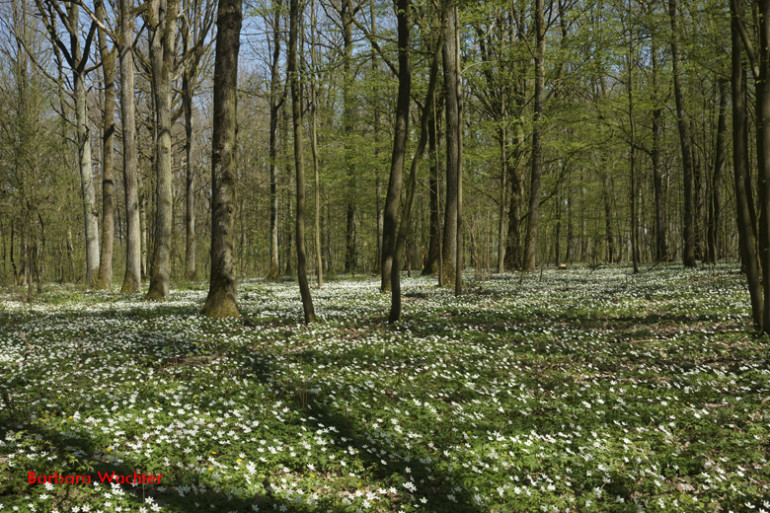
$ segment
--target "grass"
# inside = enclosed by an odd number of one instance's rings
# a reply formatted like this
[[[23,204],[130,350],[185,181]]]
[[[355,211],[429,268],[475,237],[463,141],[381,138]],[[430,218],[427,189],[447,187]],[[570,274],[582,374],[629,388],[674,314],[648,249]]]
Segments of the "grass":
[[[404,278],[404,322],[385,325],[390,298],[377,293],[378,282],[370,279],[336,280],[313,292],[319,323],[304,328],[296,284],[249,281],[239,286],[239,304],[247,323],[201,318],[206,286],[190,284],[163,303],[143,302],[141,296],[51,288],[28,304],[10,291],[0,298],[0,511],[94,511],[487,512],[726,512],[770,511],[770,365],[767,339],[752,336],[744,282],[734,265],[692,271],[663,266],[634,277],[624,269],[545,271],[542,276],[494,275],[490,281],[469,283],[468,293],[458,299],[426,278]],[[131,475],[134,471],[164,475],[161,485],[27,484],[27,472],[96,475],[97,471]]]

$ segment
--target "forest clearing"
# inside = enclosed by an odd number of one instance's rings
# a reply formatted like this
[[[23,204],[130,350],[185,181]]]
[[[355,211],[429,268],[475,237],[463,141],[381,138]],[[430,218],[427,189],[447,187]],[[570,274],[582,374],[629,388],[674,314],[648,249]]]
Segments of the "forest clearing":
[[[9,292],[0,297],[0,388],[5,404],[0,413],[0,501],[11,511],[83,511],[498,512],[579,511],[588,512],[769,511],[770,376],[767,339],[752,335],[745,285],[734,264],[695,270],[665,265],[634,275],[624,268],[548,270],[540,275],[493,275],[489,281],[469,281],[467,293],[457,298],[428,278],[404,278],[404,319],[396,324],[384,323],[390,302],[372,278],[334,280],[314,292],[319,322],[305,327],[293,282],[246,281],[239,288],[239,303],[245,322],[198,316],[206,296],[203,283],[174,291],[165,303],[149,303],[134,295],[53,286],[31,303]],[[96,472],[136,473],[163,474],[159,486],[101,485]],[[93,475],[94,485],[28,484],[28,472]]]

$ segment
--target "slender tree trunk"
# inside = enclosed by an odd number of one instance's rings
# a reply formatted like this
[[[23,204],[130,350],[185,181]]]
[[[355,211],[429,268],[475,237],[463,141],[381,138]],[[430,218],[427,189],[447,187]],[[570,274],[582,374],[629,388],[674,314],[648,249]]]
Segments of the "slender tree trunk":
[[[281,18],[282,0],[275,0],[273,4],[272,37],[272,50],[270,90],[270,120],[269,149],[270,197],[270,268],[268,274],[268,279],[276,279],[280,276],[278,233],[278,203],[277,180],[277,143],[278,117],[279,110],[284,99],[279,91],[281,86],[280,81],[280,55],[281,33],[280,22]]]
[[[535,62],[535,83],[533,115],[532,142],[529,209],[523,270],[527,272],[534,272],[536,260],[537,237],[539,217],[540,189],[542,170],[542,135],[545,68],[544,60],[545,56],[545,38],[546,28],[545,24],[543,0],[536,0],[535,23],[536,39]]]
[[[184,69],[182,86],[183,94],[182,100],[184,115],[186,140],[185,141],[185,277],[190,280],[197,280],[196,253],[196,240],[195,189],[196,182],[194,161],[194,123],[192,106],[193,102],[193,84],[194,77],[191,71]]]
[[[663,108],[659,97],[658,80],[659,67],[658,60],[658,53],[655,37],[652,37],[652,85],[653,91],[652,124],[652,144],[651,155],[655,204],[655,258],[657,262],[668,261],[667,229],[666,187],[661,164],[661,132]]]
[[[435,104],[432,107],[433,117],[429,123],[428,142],[430,161],[429,193],[430,197],[430,236],[428,253],[423,270],[423,275],[432,275],[439,271],[440,246],[440,213],[439,190],[440,185],[439,178],[439,160],[437,152],[437,118],[436,120],[437,108]]]
[[[114,238],[114,178],[113,167],[115,124],[114,116],[115,112],[115,49],[108,49],[107,35],[103,30],[99,30],[99,49],[102,62],[104,81],[104,95],[102,169],[103,170],[102,193],[103,212],[100,263],[98,277],[96,283],[97,288],[110,289],[112,284],[113,270],[112,266]],[[105,16],[105,9],[103,0],[96,0],[95,5],[96,17],[103,23]]]
[[[457,251],[458,188],[460,143],[458,139],[459,129],[459,104],[457,82],[456,41],[456,19],[454,15],[454,7],[447,5],[444,10],[444,27],[443,54],[445,101],[446,133],[446,201],[443,236],[442,273],[442,280],[444,284],[453,282],[456,274],[455,270]]]
[[[708,253],[707,258],[709,263],[716,264],[719,257],[719,229],[721,210],[723,179],[725,163],[727,128],[728,83],[726,79],[718,79],[719,99],[719,110],[717,127],[716,146],[714,166],[711,189],[708,228]]]
[[[629,29],[628,58],[628,78],[627,82],[628,108],[630,131],[629,135],[630,181],[631,235],[631,255],[634,275],[639,272],[639,262],[637,204],[636,150],[634,110],[633,83],[634,53],[633,30]]]
[[[457,150],[457,213],[455,272],[455,296],[460,296],[463,291],[464,247],[463,214],[463,132],[463,100],[461,86],[461,72],[459,18],[459,8],[455,5],[454,12],[454,33],[455,43],[454,47],[455,53],[454,57],[455,73],[455,86],[457,102],[457,124],[456,128]]]
[[[683,235],[683,263],[685,267],[696,267],[694,225],[693,182],[693,169],[689,129],[684,110],[684,100],[681,82],[681,75],[679,59],[679,25],[676,0],[668,0],[670,21],[672,37],[671,42],[674,91],[676,107],[677,125],[679,133],[683,174],[684,190]]]
[[[346,147],[348,158],[347,170],[346,213],[346,237],[345,262],[344,273],[350,273],[355,271],[356,261],[356,206],[355,199],[357,188],[358,173],[352,158],[354,149],[350,139],[353,133],[354,125],[353,82],[354,78],[353,67],[353,23],[354,9],[352,0],[341,0],[341,17],[343,41],[343,129],[346,139]]]
[[[311,144],[313,159],[314,183],[314,238],[315,254],[317,274],[317,284],[320,289],[323,285],[323,269],[321,235],[321,206],[320,183],[320,168],[318,152],[317,131],[317,93],[316,89],[317,85],[316,81],[317,77],[316,36],[317,29],[316,24],[315,0],[311,0],[311,67],[312,67],[310,88],[311,94],[311,104],[310,108],[311,114]]]
[[[233,260],[234,188],[236,180],[236,122],[239,39],[242,22],[242,0],[220,0],[217,13],[217,27],[214,78],[214,90],[212,152],[212,221],[210,289],[202,313],[211,317],[240,317],[237,302],[235,274]]]
[[[292,118],[294,133],[294,150],[296,185],[295,241],[297,258],[297,273],[304,314],[304,320],[306,324],[315,322],[315,314],[307,278],[305,240],[305,192],[304,169],[302,111],[302,101],[297,52],[298,27],[300,12],[298,0],[290,0],[290,27],[288,57],[288,76],[290,83],[292,102]]]
[[[393,269],[397,272],[392,272],[391,278],[392,284],[392,298],[389,322],[395,322],[401,319],[401,295],[400,278],[401,258],[405,252],[411,219],[411,215],[415,193],[417,186],[417,172],[423,157],[434,115],[435,93],[437,87],[440,52],[443,46],[439,40],[432,58],[427,95],[420,121],[420,134],[418,144],[411,165],[405,201],[399,225],[397,241],[393,257]],[[399,13],[399,46],[406,49],[406,63],[409,65],[409,0],[398,0],[397,7]]]
[[[505,112],[504,111],[502,117],[503,121],[503,125],[499,131],[501,160],[500,197],[498,227],[498,244],[497,267],[498,273],[505,273],[505,214],[506,202],[507,180],[507,133]]]
[[[71,37],[74,67],[73,72],[78,150],[81,182],[81,190],[83,198],[86,247],[86,285],[91,288],[96,284],[99,268],[99,245],[98,212],[96,201],[96,193],[93,180],[91,145],[88,123],[87,98],[84,69],[86,64],[87,56],[83,56],[79,39],[79,6],[73,3],[67,6],[70,27],[75,31],[75,35]]]
[[[401,266],[397,264],[399,256],[396,252],[397,221],[398,211],[400,201],[406,153],[406,146],[408,131],[411,87],[411,64],[410,59],[408,18],[409,0],[396,0],[396,7],[398,14],[399,84],[396,111],[396,123],[389,181],[384,210],[382,262],[381,277],[381,292],[388,292],[394,282],[391,278],[391,273],[400,274]],[[394,297],[399,291],[393,290]]]
[[[759,203],[759,243],[758,247],[764,303],[762,322],[764,331],[770,333],[770,153],[770,97],[770,53],[768,49],[770,42],[770,0],[759,0],[759,17],[760,21],[759,32],[759,76],[756,82],[756,130]]]

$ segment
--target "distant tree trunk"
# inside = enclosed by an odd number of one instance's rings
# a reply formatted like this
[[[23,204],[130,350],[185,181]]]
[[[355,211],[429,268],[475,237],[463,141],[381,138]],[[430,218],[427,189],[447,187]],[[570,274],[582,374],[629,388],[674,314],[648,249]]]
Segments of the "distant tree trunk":
[[[684,188],[683,237],[683,263],[685,267],[696,267],[694,225],[695,206],[693,202],[693,169],[689,130],[684,110],[684,99],[681,82],[681,75],[679,59],[679,25],[676,0],[668,0],[669,13],[672,36],[671,42],[672,58],[672,70],[676,108],[677,123],[680,141]]]
[[[155,103],[156,138],[155,143],[155,223],[152,262],[150,272],[150,284],[146,298],[152,300],[167,298],[169,294],[171,269],[170,261],[173,197],[172,180],[172,124],[171,101],[175,54],[177,26],[180,4],[179,0],[152,0],[146,12],[150,33],[150,53],[152,86]]]
[[[433,116],[429,123],[428,144],[430,159],[429,196],[430,194],[430,234],[428,254],[423,269],[422,275],[432,275],[438,272],[439,267],[440,247],[440,228],[439,177],[439,161],[437,153],[437,148],[436,105],[432,106]]]
[[[234,189],[236,177],[236,122],[239,39],[242,22],[242,0],[220,0],[217,15],[217,30],[215,55],[212,154],[212,221],[210,289],[202,313],[211,317],[240,317],[237,305],[236,285],[233,258]]]
[[[717,128],[715,158],[711,189],[708,225],[708,250],[707,259],[709,263],[716,264],[719,256],[718,240],[721,209],[723,179],[725,163],[727,128],[728,83],[726,79],[718,79],[719,99],[719,110]]]
[[[298,279],[304,314],[304,320],[306,324],[315,322],[315,315],[307,277],[305,243],[305,190],[303,144],[302,107],[301,86],[299,82],[299,70],[297,54],[297,49],[299,8],[298,0],[290,0],[290,27],[288,57],[288,75],[290,82],[292,101],[292,118],[294,133],[294,150],[296,185],[295,245],[296,245]]]
[[[741,21],[743,0],[735,0],[730,2],[731,14],[731,70],[733,147],[734,181],[736,196],[737,222],[739,237],[740,255],[747,277],[754,327],[760,331],[763,327],[763,299],[756,253],[756,216],[749,169],[748,154],[748,126],[746,73],[743,60],[741,39],[739,28]]]
[[[631,241],[631,256],[634,274],[639,272],[638,224],[637,215],[637,201],[636,152],[633,86],[634,51],[633,30],[629,29],[628,56],[628,78],[627,82],[628,106],[630,129],[629,133],[630,179]]]
[[[110,289],[112,284],[113,270],[114,216],[114,179],[113,166],[115,123],[114,116],[115,112],[115,49],[108,49],[107,35],[101,28],[98,34],[100,55],[102,62],[104,81],[104,93],[102,169],[103,170],[102,193],[103,212],[100,263],[96,284],[97,288]],[[105,9],[103,0],[95,0],[95,10],[97,19],[103,23],[105,18]]]
[[[281,30],[280,25],[282,0],[274,0],[273,6],[272,35],[272,56],[270,74],[270,82],[269,105],[270,110],[269,155],[270,189],[270,268],[268,274],[268,279],[276,279],[280,276],[278,234],[278,210],[277,169],[276,163],[277,155],[277,145],[278,113],[284,98],[280,91],[280,73],[279,69],[280,57]]]
[[[182,88],[184,93],[182,99],[184,114],[186,139],[185,144],[185,195],[185,275],[188,280],[197,280],[196,256],[195,199],[195,169],[193,161],[194,155],[193,151],[194,139],[194,122],[192,108],[193,99],[192,82],[194,78],[185,68]]]
[[[535,83],[533,115],[531,168],[529,209],[523,270],[527,272],[534,272],[536,260],[537,237],[539,216],[540,186],[542,171],[542,143],[541,136],[543,117],[544,88],[545,72],[545,39],[546,29],[544,17],[544,0],[535,0],[535,24],[536,38],[535,61]]]
[[[656,262],[668,261],[667,230],[666,188],[661,163],[661,132],[663,108],[662,103],[659,97],[658,80],[659,67],[658,62],[658,54],[655,37],[652,37],[652,86],[653,90],[652,123],[652,145],[651,154],[655,203],[655,242],[656,246],[655,255]]]
[[[313,159],[314,181],[314,240],[317,276],[317,284],[320,289],[323,285],[323,269],[321,235],[321,210],[320,177],[317,135],[317,106],[316,77],[317,70],[316,53],[316,34],[317,32],[316,23],[315,0],[311,2],[311,82],[310,86],[311,96],[310,108],[311,114],[311,144]]]
[[[605,172],[601,172],[602,190],[602,200],[604,209],[605,225],[605,237],[607,245],[607,262],[612,264],[616,259],[616,252],[614,238],[612,228],[612,216],[611,197],[608,184],[609,180]]]
[[[443,237],[442,274],[443,284],[453,282],[456,274],[455,269],[457,248],[458,190],[460,150],[459,131],[459,103],[457,83],[456,38],[457,27],[453,7],[446,6],[444,10],[444,36],[442,53],[444,72],[445,105],[446,127],[446,201]]]
[[[343,128],[346,138],[346,148],[348,157],[347,170],[346,219],[346,243],[344,269],[345,273],[355,272],[356,262],[356,204],[355,200],[358,176],[352,158],[354,149],[349,137],[353,136],[354,122],[353,85],[354,74],[353,69],[353,24],[354,8],[352,0],[341,0],[340,12],[342,25],[343,51]]]
[[[501,161],[500,174],[501,172],[500,183],[500,197],[498,227],[498,246],[497,267],[498,273],[505,273],[505,217],[507,182],[507,133],[505,112],[502,113],[503,125],[499,131]]]
[[[389,180],[384,210],[381,279],[381,292],[391,291],[392,284],[396,283],[391,277],[391,273],[399,274],[401,270],[400,257],[397,253],[396,242],[397,219],[401,193],[406,153],[406,147],[408,132],[411,85],[411,63],[410,59],[408,18],[409,0],[396,0],[396,9],[398,13],[398,32],[399,64],[398,77],[399,83],[396,110],[396,123]],[[393,290],[394,299],[400,291]]]

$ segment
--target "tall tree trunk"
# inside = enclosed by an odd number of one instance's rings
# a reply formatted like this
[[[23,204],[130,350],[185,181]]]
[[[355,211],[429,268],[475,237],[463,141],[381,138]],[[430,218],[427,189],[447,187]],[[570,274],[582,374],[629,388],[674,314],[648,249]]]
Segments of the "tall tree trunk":
[[[98,276],[96,284],[97,288],[110,289],[112,284],[113,270],[114,216],[114,178],[113,167],[115,124],[114,116],[115,112],[115,49],[108,49],[107,34],[102,30],[98,31],[99,49],[102,62],[104,81],[104,93],[102,169],[103,170],[102,191],[103,212],[100,263]],[[105,18],[105,9],[103,0],[97,0],[95,4],[96,18],[103,23]]]
[[[663,107],[659,97],[658,80],[659,67],[658,60],[658,52],[654,35],[651,44],[653,101],[652,112],[652,142],[651,155],[655,204],[655,261],[660,262],[668,261],[667,229],[666,187],[661,164],[661,134]]]
[[[639,273],[639,262],[637,204],[636,150],[634,110],[633,83],[634,53],[633,30],[629,29],[628,56],[628,76],[627,83],[628,109],[630,128],[629,136],[630,178],[631,238],[631,256],[634,274]]]
[[[497,267],[498,273],[505,273],[505,222],[507,182],[507,132],[505,111],[503,107],[502,122],[502,126],[499,131],[501,161],[500,194],[498,229],[498,246]]]
[[[86,286],[91,287],[96,284],[99,268],[99,245],[98,212],[96,201],[96,193],[93,181],[92,159],[87,108],[87,95],[84,70],[88,57],[82,53],[78,31],[79,23],[79,6],[73,3],[67,6],[70,27],[74,30],[75,36],[71,37],[74,67],[73,72],[78,150],[81,182],[81,189],[83,198],[86,247]]]
[[[392,284],[396,282],[391,279],[391,274],[400,274],[401,266],[397,264],[398,255],[396,251],[397,219],[401,193],[406,153],[406,146],[408,131],[411,87],[411,64],[410,59],[408,18],[409,0],[396,0],[396,7],[398,14],[399,81],[396,111],[396,122],[389,180],[384,210],[381,279],[381,292],[391,291]],[[393,290],[394,298],[399,291]]]
[[[456,58],[456,19],[454,15],[454,7],[447,4],[444,9],[444,36],[442,52],[444,71],[444,78],[446,133],[446,201],[443,237],[442,272],[442,283],[452,283],[456,274],[455,270],[457,251],[458,187],[460,154],[459,127],[459,103],[457,83],[457,76],[458,72]]]
[[[284,98],[280,90],[280,55],[281,33],[280,25],[282,4],[282,0],[275,0],[273,4],[272,37],[272,51],[270,88],[269,99],[270,106],[269,161],[270,185],[270,268],[268,274],[268,279],[276,279],[280,276],[278,233],[278,203],[277,180],[277,147],[278,113]]]
[[[310,108],[311,114],[311,144],[313,159],[314,183],[314,238],[315,254],[317,274],[317,284],[320,289],[323,285],[323,269],[321,235],[321,205],[320,182],[320,168],[318,152],[317,131],[317,93],[316,89],[317,69],[316,44],[316,12],[315,0],[311,0],[311,82],[310,86],[311,96]]]
[[[693,202],[693,169],[689,130],[684,110],[684,100],[681,82],[681,75],[679,57],[679,25],[676,0],[668,0],[671,31],[672,70],[676,108],[677,124],[680,140],[683,175],[684,197],[683,226],[683,263],[685,267],[696,267],[694,225],[695,206]]]
[[[347,172],[346,213],[346,226],[345,273],[355,272],[356,262],[356,205],[355,200],[358,177],[352,156],[354,149],[350,139],[353,134],[354,123],[353,86],[354,75],[353,70],[353,23],[354,9],[352,0],[341,0],[341,16],[343,44],[343,129],[346,139],[346,148],[348,157]]]
[[[185,143],[185,277],[190,280],[197,280],[196,253],[195,182],[195,167],[193,162],[194,154],[194,124],[192,104],[193,100],[193,88],[192,84],[194,77],[187,67],[183,73],[183,82],[182,86],[183,94],[182,102],[183,106],[186,138]]]
[[[441,233],[440,226],[439,177],[439,160],[437,152],[437,106],[431,106],[433,114],[433,118],[429,121],[428,144],[430,159],[429,193],[430,197],[430,236],[428,253],[423,270],[423,275],[431,275],[436,273],[439,269],[440,247],[440,237]]]
[[[733,0],[731,4],[731,73],[733,136],[732,140],[733,146],[734,180],[736,196],[737,223],[739,235],[740,255],[747,277],[754,327],[760,331],[763,327],[763,299],[756,253],[756,216],[753,206],[753,196],[748,165],[748,126],[746,72],[744,66],[739,25],[742,15],[743,0]]]
[[[401,294],[400,279],[401,259],[405,252],[411,219],[411,215],[415,193],[417,186],[417,172],[423,157],[434,115],[435,95],[438,79],[438,73],[440,53],[443,46],[439,38],[432,58],[427,95],[420,121],[420,134],[418,144],[411,164],[406,196],[399,225],[396,247],[393,256],[393,269],[397,272],[392,272],[391,279],[392,293],[391,308],[389,316],[389,322],[395,322],[401,319]],[[399,47],[405,49],[406,57],[406,65],[410,66],[409,57],[410,52],[409,43],[409,0],[398,0],[396,5],[399,16],[398,24],[399,30]]]
[[[761,269],[761,276],[764,301],[762,324],[764,331],[770,333],[770,52],[768,48],[770,44],[770,0],[759,0],[759,17],[760,21],[759,32],[759,76],[756,82],[756,134],[758,173],[759,207],[759,245],[758,245]]]
[[[238,60],[240,31],[242,23],[242,0],[220,0],[217,15],[217,27],[214,78],[214,90],[212,152],[212,221],[210,289],[202,313],[211,317],[239,317],[233,256],[234,189],[236,178],[236,125]]]
[[[155,204],[155,223],[152,260],[150,272],[150,282],[147,299],[154,300],[167,298],[170,291],[170,259],[173,197],[172,182],[172,140],[171,136],[172,124],[171,101],[177,19],[179,12],[179,0],[153,0],[147,11],[150,29],[150,53],[152,86],[155,103],[156,138],[155,143],[155,175],[156,179]]]
[[[463,100],[461,86],[460,32],[459,25],[459,8],[455,4],[454,11],[454,33],[455,43],[454,47],[455,85],[457,104],[457,124],[456,128],[457,150],[457,215],[455,271],[455,296],[461,295],[463,290],[464,250],[463,211],[463,128]]]
[[[708,252],[707,259],[709,263],[716,264],[719,256],[719,229],[721,210],[723,179],[725,163],[727,128],[728,83],[726,79],[720,78],[718,82],[719,106],[714,167],[711,188],[708,227]]]
[[[306,324],[315,322],[315,314],[307,278],[305,240],[305,192],[304,169],[302,116],[302,102],[297,53],[298,26],[299,10],[298,0],[290,0],[290,27],[288,57],[288,75],[290,82],[292,102],[292,119],[294,134],[294,150],[296,185],[295,241],[297,258],[297,273],[304,314],[304,320]]]
[[[535,83],[533,117],[529,209],[523,270],[527,272],[534,272],[536,260],[537,237],[539,218],[540,186],[542,171],[542,134],[545,68],[544,62],[545,54],[545,37],[546,29],[544,17],[544,0],[536,0],[535,23],[536,39],[535,62]]]

